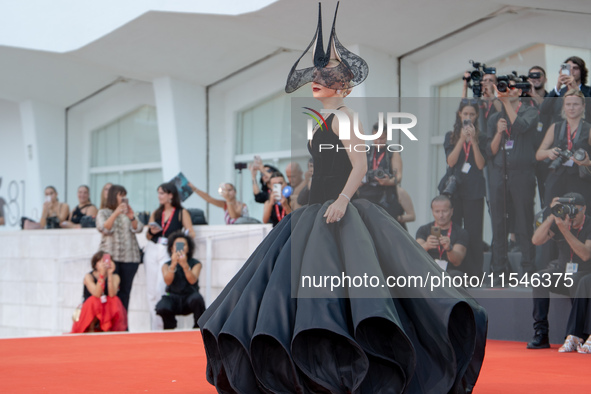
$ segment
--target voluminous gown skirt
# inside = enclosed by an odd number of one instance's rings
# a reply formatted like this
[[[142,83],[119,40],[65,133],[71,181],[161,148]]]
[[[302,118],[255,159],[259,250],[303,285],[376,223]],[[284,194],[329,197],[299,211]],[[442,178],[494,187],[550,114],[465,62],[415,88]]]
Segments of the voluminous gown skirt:
[[[385,285],[388,277],[441,276],[442,272],[432,259],[396,221],[378,206],[361,199],[350,203],[344,217],[337,223],[327,224],[323,215],[332,201],[302,208],[285,217],[263,241],[232,280],[199,320],[207,356],[207,379],[222,393],[458,393],[474,387],[483,360],[487,326],[487,313],[462,288],[421,286],[393,287]],[[345,276],[377,277],[384,286],[373,287],[356,281],[345,287],[331,288],[331,279],[326,286],[315,287],[301,277],[312,276],[317,279]]]

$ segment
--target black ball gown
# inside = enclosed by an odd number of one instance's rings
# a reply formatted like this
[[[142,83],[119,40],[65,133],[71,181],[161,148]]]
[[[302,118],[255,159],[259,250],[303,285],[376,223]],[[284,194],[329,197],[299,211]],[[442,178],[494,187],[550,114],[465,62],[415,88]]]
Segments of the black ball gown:
[[[221,393],[462,393],[475,385],[483,360],[487,326],[487,313],[461,288],[384,287],[354,286],[337,288],[308,286],[304,288],[302,277],[376,276],[383,285],[388,276],[441,276],[441,271],[432,259],[402,227],[381,208],[363,199],[352,200],[341,222],[327,224],[322,214],[343,189],[352,167],[344,149],[318,152],[319,143],[343,146],[331,129],[314,133],[311,150],[315,165],[309,204],[288,215],[273,229],[199,320],[207,357],[207,379]],[[331,124],[333,114],[326,121]]]

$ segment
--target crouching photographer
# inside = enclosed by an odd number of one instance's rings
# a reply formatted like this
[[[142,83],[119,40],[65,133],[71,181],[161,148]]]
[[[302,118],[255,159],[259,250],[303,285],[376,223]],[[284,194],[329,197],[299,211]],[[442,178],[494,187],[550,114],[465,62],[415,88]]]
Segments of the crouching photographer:
[[[551,262],[548,268],[538,272],[539,278],[542,282],[539,286],[533,286],[533,314],[535,335],[532,341],[527,344],[527,348],[531,349],[550,348],[548,334],[549,326],[547,317],[550,303],[550,292],[573,296],[577,288],[578,281],[584,276],[591,273],[591,219],[586,216],[586,201],[580,193],[567,193],[561,198],[556,197],[552,201],[550,210],[546,212],[548,216],[536,230],[531,241],[536,245],[542,245],[553,239],[559,250],[558,259]],[[550,281],[545,280],[549,277]]]
[[[400,222],[399,218],[403,215],[405,211],[400,202],[397,185],[400,183],[402,172],[402,161],[399,153],[390,152],[387,148],[387,137],[385,125],[383,126],[381,135],[373,143],[367,154],[367,164],[368,170],[365,178],[365,182],[359,187],[358,191],[359,197],[379,205],[386,210],[389,214]],[[373,127],[373,134],[377,134],[379,127],[379,123],[375,123]]]
[[[449,197],[454,208],[452,219],[453,223],[467,230],[469,234],[469,240],[464,271],[470,275],[480,276],[483,271],[483,251],[482,247],[484,211],[484,198],[486,191],[483,170],[486,162],[482,153],[486,148],[486,137],[480,134],[478,124],[479,108],[476,100],[469,100],[463,99],[459,105],[453,130],[445,135],[444,146],[448,167],[448,173],[440,184],[440,193]]]

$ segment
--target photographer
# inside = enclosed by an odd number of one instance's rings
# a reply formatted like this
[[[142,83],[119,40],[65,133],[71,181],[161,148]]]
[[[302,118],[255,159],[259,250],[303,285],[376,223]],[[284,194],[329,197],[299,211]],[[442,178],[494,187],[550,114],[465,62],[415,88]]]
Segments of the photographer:
[[[573,89],[565,93],[562,108],[563,120],[553,124],[549,127],[541,144],[536,154],[536,160],[541,161],[546,160],[550,161],[548,174],[545,185],[545,201],[550,201],[554,198],[570,191],[582,194],[585,199],[591,201],[591,182],[581,179],[579,172],[579,166],[585,158],[591,154],[591,147],[589,143],[589,137],[591,125],[583,120],[585,108],[585,99],[581,91]]]
[[[566,193],[562,200],[557,197],[553,199],[547,217],[534,233],[531,241],[536,245],[541,245],[553,239],[559,250],[558,259],[553,261],[546,269],[539,271],[541,280],[547,272],[552,278],[550,285],[533,286],[533,314],[535,335],[532,341],[527,344],[528,349],[550,348],[548,336],[549,325],[547,318],[550,301],[550,292],[573,296],[580,279],[591,272],[591,219],[585,216],[586,204],[583,196],[577,193]],[[572,280],[556,280],[555,273],[569,273]]]
[[[284,195],[283,190],[287,185],[284,176],[279,172],[275,172],[271,175],[270,182],[270,186],[271,194],[269,199],[265,203],[263,213],[263,223],[272,223],[274,228],[286,215],[292,212],[290,202],[290,198]]]
[[[547,124],[555,123],[561,121],[561,113],[563,105],[561,98],[569,91],[573,89],[580,90],[584,97],[591,97],[591,87],[586,85],[588,73],[584,60],[576,56],[572,56],[565,60],[559,71],[556,87],[549,92],[540,109],[543,119],[548,119]],[[591,114],[591,100],[587,100],[585,105],[587,115]]]
[[[483,240],[484,198],[486,193],[485,182],[482,170],[485,165],[485,159],[482,153],[486,148],[486,137],[480,135],[478,128],[478,118],[479,108],[476,101],[463,99],[457,112],[453,131],[448,132],[445,136],[444,145],[448,166],[453,172],[456,185],[454,190],[447,190],[455,211],[451,221],[467,230],[470,238],[466,259],[470,266],[464,267],[464,271],[470,275],[480,276],[483,271]],[[453,185],[448,182],[448,188],[452,189]],[[444,195],[446,190],[442,190]]]
[[[545,70],[539,66],[534,66],[529,69],[528,74],[528,81],[530,82],[532,89],[524,94],[532,98],[534,104],[538,107],[543,103],[545,97],[547,97],[549,93],[545,90],[545,85],[547,81],[546,74]]]
[[[515,87],[515,81],[508,81],[507,85],[502,87],[502,92],[494,85],[495,91],[503,105],[503,111],[492,115],[488,122],[486,151],[489,159],[490,205],[493,234],[492,257],[491,266],[493,273],[498,274],[509,271],[506,222],[508,202],[512,201],[516,236],[521,248],[521,265],[524,272],[532,273],[534,269],[534,249],[531,243],[532,225],[534,219],[535,167],[534,135],[539,119],[537,108],[520,103],[522,90]],[[497,277],[494,283],[499,283]]]
[[[198,319],[205,310],[204,298],[200,295],[198,282],[202,264],[193,257],[195,246],[193,238],[185,234],[180,230],[168,236],[167,249],[171,259],[162,266],[161,271],[166,286],[166,293],[156,305],[156,314],[162,317],[164,329],[174,329],[177,325],[176,315],[187,315],[192,313],[194,317],[194,323],[193,328],[198,328]]]
[[[189,182],[188,185],[193,191],[207,202],[223,209],[224,211],[224,219],[226,224],[234,224],[236,220],[242,217],[249,217],[248,208],[246,204],[241,202],[236,199],[236,189],[231,183],[222,183],[218,189],[219,195],[224,199],[218,199],[214,198],[207,193],[199,189]]]
[[[398,152],[394,153],[387,150],[387,137],[386,128],[384,124],[380,137],[373,141],[372,145],[367,154],[367,164],[368,170],[365,179],[365,183],[358,189],[359,197],[379,205],[383,208],[393,217],[397,219],[404,214],[404,210],[401,205],[399,199],[397,186],[400,182],[402,173],[402,159]],[[378,133],[379,123],[375,123],[372,131],[374,135]]]
[[[109,254],[99,251],[92,256],[91,263],[92,270],[84,276],[83,285],[83,302],[78,319],[74,321],[72,328],[71,333],[77,333],[101,331],[105,332],[110,331],[125,331],[127,328],[127,313],[121,301],[117,295],[120,282],[120,276],[115,273],[116,267]]]
[[[447,271],[452,275],[457,275],[463,272],[467,272],[462,264],[466,255],[466,249],[468,245],[469,236],[467,231],[458,226],[454,226],[452,222],[452,218],[454,210],[451,200],[445,195],[441,195],[434,198],[431,203],[431,207],[434,221],[420,227],[416,234],[416,240],[429,254],[442,269]],[[454,267],[449,267],[449,262]]]

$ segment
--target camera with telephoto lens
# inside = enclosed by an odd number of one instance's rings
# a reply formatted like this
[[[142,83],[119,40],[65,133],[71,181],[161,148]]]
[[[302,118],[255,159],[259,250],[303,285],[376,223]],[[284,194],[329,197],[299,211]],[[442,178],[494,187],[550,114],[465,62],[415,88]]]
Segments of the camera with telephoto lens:
[[[496,74],[496,67],[488,67],[483,63],[475,62],[471,59],[470,62],[475,70],[472,71],[468,77],[464,77],[462,78],[468,82],[468,87],[472,89],[473,96],[478,98],[482,96],[482,84],[481,82],[485,74]],[[469,83],[472,82],[472,84]]]
[[[531,76],[519,75],[514,71],[510,74],[506,75],[497,77],[497,90],[500,92],[507,92],[509,87],[522,90],[521,97],[527,97],[527,93],[531,91],[531,84],[527,81]],[[512,85],[511,82],[515,82]]]
[[[367,177],[367,181],[370,185],[374,186],[378,186],[379,184],[378,180],[376,179],[390,178],[390,174],[388,171],[381,168],[378,168],[374,170],[369,170],[366,175]]]
[[[572,219],[578,214],[579,210],[574,203],[576,199],[572,198],[559,198],[556,205],[551,208],[551,213],[555,216],[564,220],[568,215]]]
[[[585,159],[585,150],[581,148],[577,150],[574,153],[568,149],[554,148],[558,150],[558,156],[549,166],[550,171],[556,171],[559,167],[572,158],[578,161],[581,161]]]

